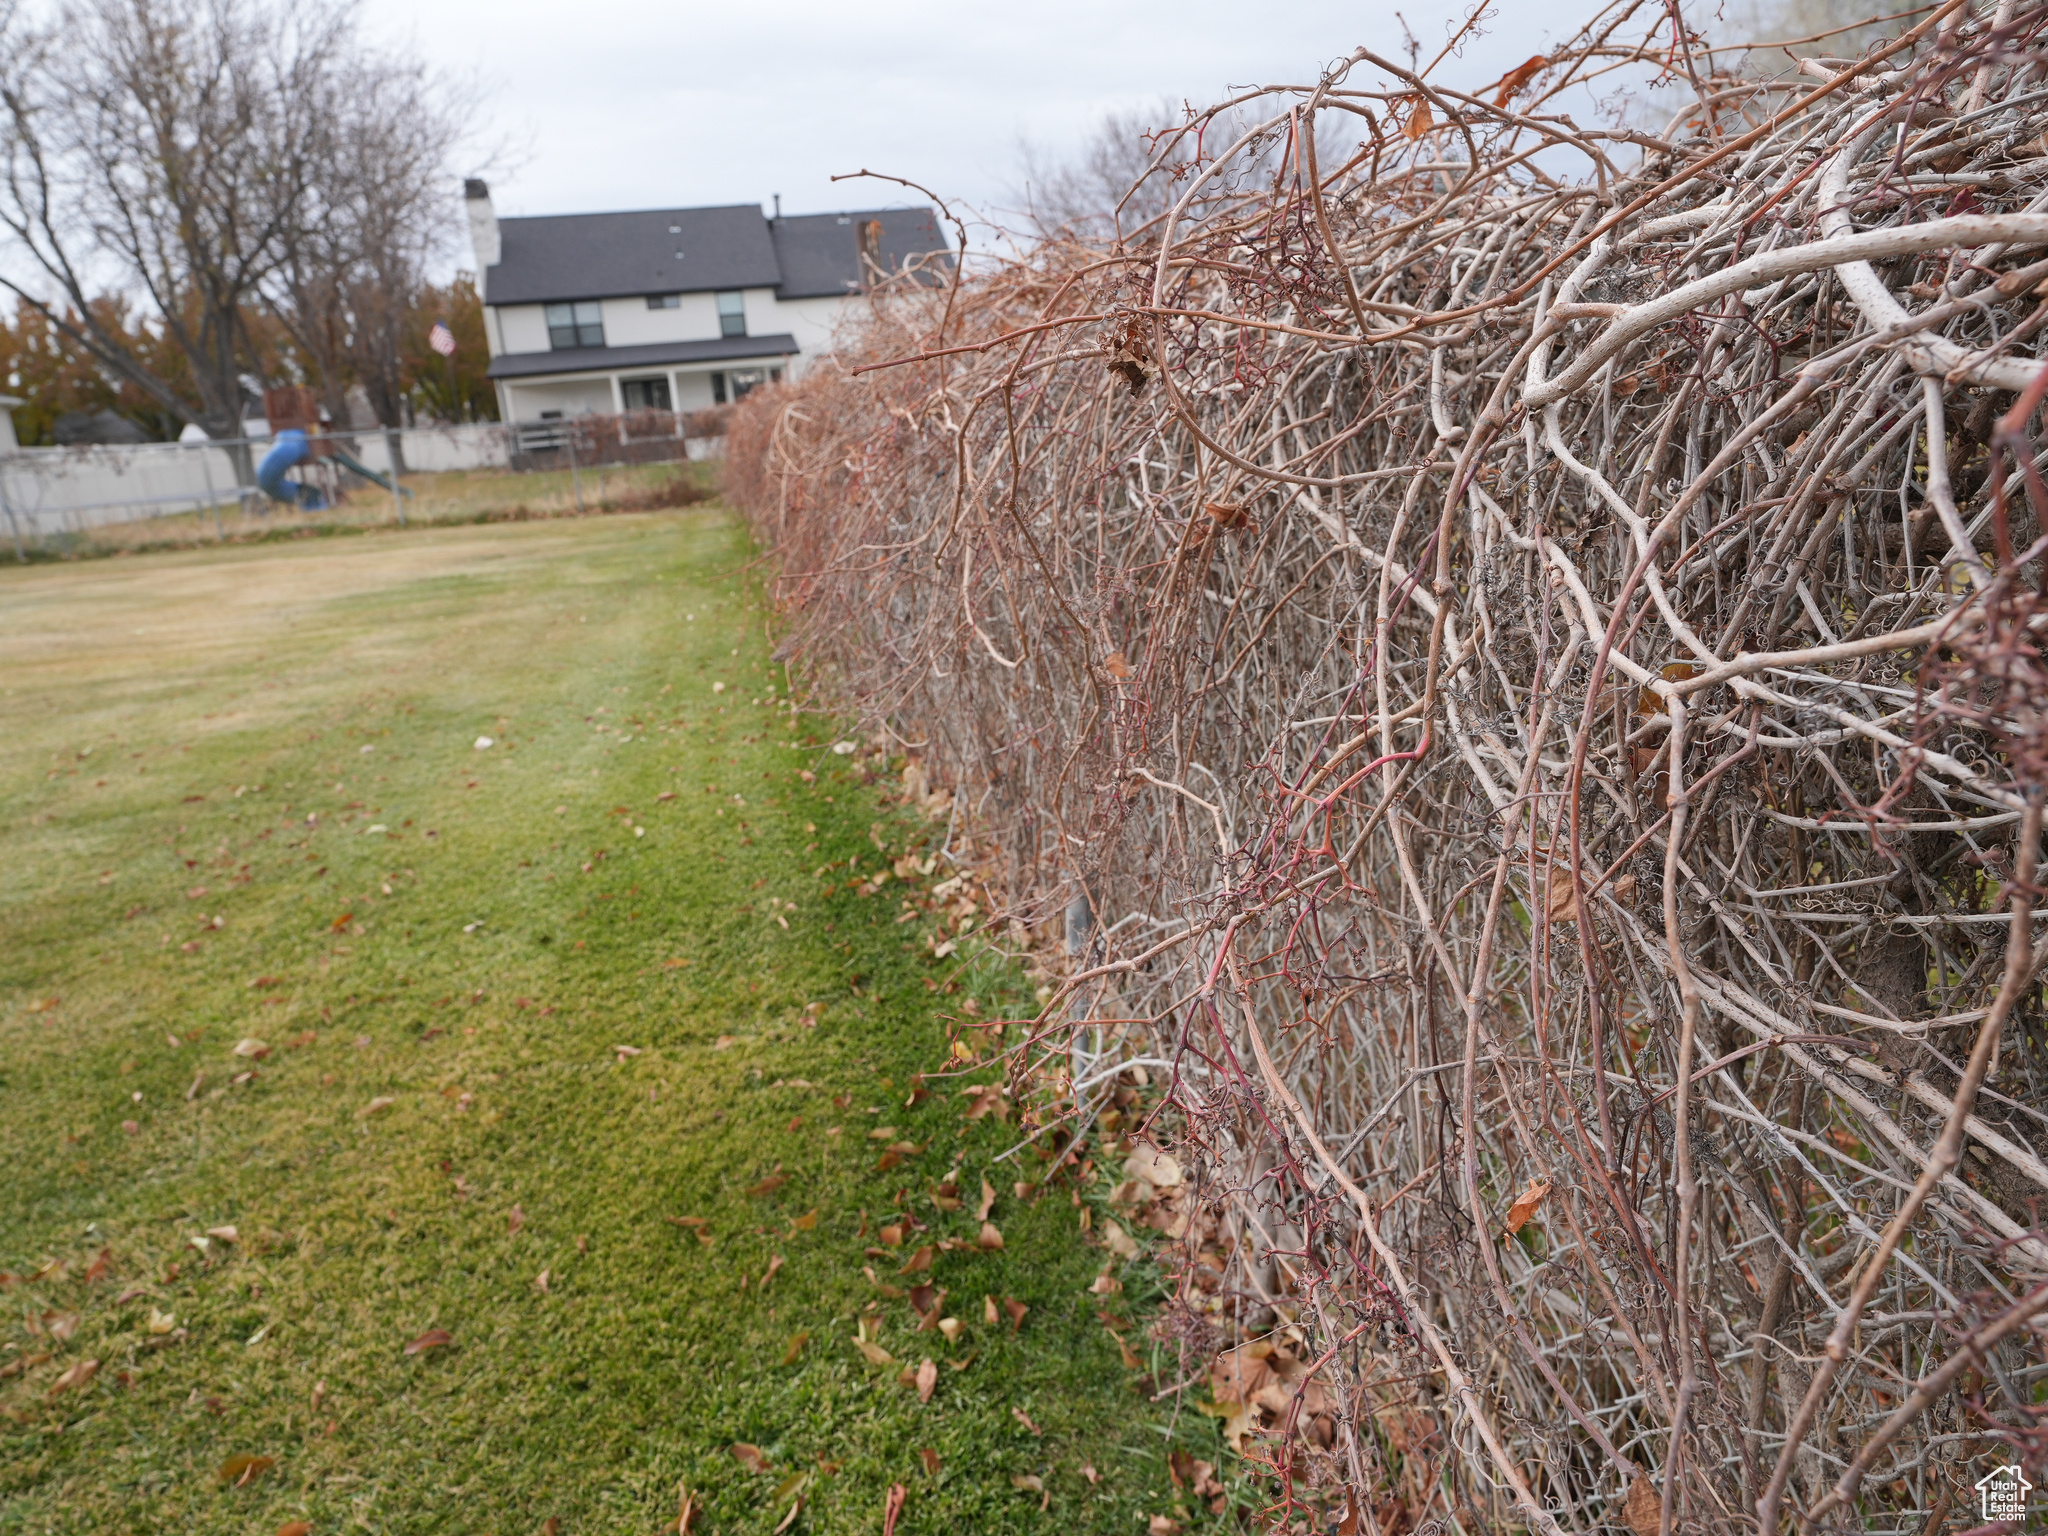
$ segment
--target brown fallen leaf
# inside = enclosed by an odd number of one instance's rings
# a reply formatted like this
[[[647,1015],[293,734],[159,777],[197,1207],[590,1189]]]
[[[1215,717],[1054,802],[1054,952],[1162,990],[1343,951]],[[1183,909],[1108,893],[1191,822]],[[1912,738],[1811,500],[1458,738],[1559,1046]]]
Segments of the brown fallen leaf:
[[[217,1475],[219,1482],[237,1487],[247,1486],[252,1480],[277,1466],[273,1457],[243,1453],[229,1457],[218,1470]]]
[[[293,1521],[279,1527],[276,1536],[310,1536],[313,1529],[312,1524],[308,1521]]]
[[[1656,1536],[1661,1527],[1661,1498],[1659,1490],[1645,1477],[1638,1475],[1633,1481],[1626,1499],[1624,1512],[1627,1523],[1636,1536]]]
[[[903,1155],[892,1148],[882,1154],[875,1165],[875,1172],[889,1172],[902,1164],[903,1160]]]
[[[414,1356],[433,1349],[447,1346],[452,1343],[452,1336],[446,1329],[434,1328],[423,1333],[405,1345],[403,1351],[404,1356]]]
[[[1137,1257],[1140,1250],[1136,1241],[1115,1221],[1104,1223],[1103,1237],[1104,1245],[1120,1257],[1127,1260]]]
[[[920,1362],[915,1374],[915,1384],[920,1403],[928,1403],[935,1388],[937,1377],[937,1366],[928,1356]]]
[[[817,1224],[819,1216],[819,1211],[816,1207],[812,1210],[791,1220],[791,1225],[794,1230],[807,1231],[813,1230]]]
[[[979,1350],[974,1350],[960,1360],[947,1362],[950,1368],[958,1372],[965,1371],[978,1358]]]
[[[723,1051],[738,1043],[738,1037],[730,1035],[720,1035],[714,1042],[712,1048],[716,1051]]]
[[[997,1198],[996,1190],[984,1176],[981,1183],[981,1199],[975,1214],[978,1221],[987,1222]]]
[[[855,1342],[857,1347],[869,1362],[876,1365],[883,1365],[894,1363],[894,1356],[877,1344],[864,1338],[856,1338]]]
[[[100,1366],[100,1361],[96,1359],[84,1359],[76,1362],[64,1371],[51,1386],[49,1396],[54,1397],[68,1390],[82,1391],[90,1383]]]
[[[520,1205],[515,1203],[508,1215],[508,1225],[509,1233],[516,1235],[524,1225],[525,1219],[523,1211]]]
[[[965,1325],[957,1318],[947,1317],[939,1319],[936,1325],[949,1344],[956,1344],[963,1335]]]
[[[787,1176],[782,1173],[778,1164],[777,1170],[747,1190],[748,1197],[758,1199],[770,1197],[787,1182]]]
[[[1505,1220],[1505,1231],[1511,1235],[1517,1234],[1531,1218],[1551,1191],[1552,1185],[1546,1181],[1532,1179],[1527,1187],[1511,1204]]]
[[[1096,1469],[1089,1463],[1084,1462],[1079,1468],[1080,1475],[1092,1486],[1098,1483],[1100,1475]]]
[[[1119,682],[1126,680],[1134,674],[1122,651],[1110,652],[1103,662],[1103,669]]]
[[[759,1288],[766,1288],[783,1266],[785,1261],[783,1255],[777,1254],[772,1256],[766,1271],[759,1282]]]
[[[923,1463],[928,1476],[936,1479],[942,1467],[942,1459],[935,1449],[927,1447],[918,1449],[918,1454]]]
[[[1548,872],[1547,915],[1552,923],[1575,923],[1579,915],[1579,903],[1572,872],[1566,865],[1552,864]]]
[[[1404,134],[1411,143],[1418,141],[1435,125],[1427,98],[1418,98],[1413,107],[1404,126]]]
[[[1003,1308],[1010,1318],[1013,1333],[1021,1331],[1022,1321],[1030,1309],[1027,1305],[1011,1297],[1005,1296],[1002,1301]]]
[[[983,1221],[976,1244],[983,1250],[1000,1251],[1004,1249],[1004,1240],[998,1228],[992,1223]]]
[[[885,1501],[883,1536],[895,1536],[897,1524],[907,1496],[907,1488],[901,1483],[890,1485]]]
[[[395,1097],[387,1096],[380,1096],[374,1098],[357,1111],[357,1119],[367,1118],[380,1113],[394,1105],[397,1101]]]
[[[900,1224],[890,1224],[879,1228],[876,1234],[882,1244],[891,1247],[901,1246],[904,1238],[904,1227]]]
[[[537,1290],[544,1295],[549,1294],[550,1271],[544,1268],[536,1278],[534,1283]]]
[[[1148,1522],[1148,1536],[1179,1536],[1183,1529],[1182,1525],[1167,1515],[1156,1514],[1151,1516]]]
[[[51,1311],[43,1312],[40,1322],[43,1328],[50,1336],[60,1342],[67,1342],[74,1334],[80,1321],[79,1313]]]
[[[929,1271],[936,1251],[933,1245],[925,1245],[918,1248],[900,1269],[899,1273],[913,1273]]]
[[[95,1283],[106,1276],[111,1268],[111,1248],[103,1248],[84,1273],[84,1278],[87,1283]]]
[[[729,1450],[733,1456],[747,1471],[759,1474],[769,1473],[773,1470],[764,1453],[756,1446],[749,1443],[739,1442],[732,1445]]]
[[[1013,1406],[1011,1410],[1012,1416],[1024,1427],[1035,1436],[1042,1436],[1043,1432],[1022,1408]]]
[[[205,1229],[208,1236],[229,1244],[238,1243],[238,1229],[232,1225],[222,1225]]]
[[[786,1367],[795,1365],[810,1337],[809,1332],[800,1332],[791,1339],[781,1362]]]
[[[1021,1491],[1040,1493],[1045,1489],[1042,1478],[1036,1475],[1024,1474],[1012,1474],[1009,1480],[1013,1487]]]

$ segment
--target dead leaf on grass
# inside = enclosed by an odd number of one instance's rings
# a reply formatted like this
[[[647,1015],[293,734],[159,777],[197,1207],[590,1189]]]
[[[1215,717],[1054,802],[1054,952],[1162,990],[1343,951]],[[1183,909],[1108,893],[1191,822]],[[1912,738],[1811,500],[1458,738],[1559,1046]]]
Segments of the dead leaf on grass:
[[[791,1225],[794,1230],[809,1231],[816,1227],[819,1216],[819,1211],[816,1207],[812,1210],[791,1220]]]
[[[935,1254],[935,1248],[931,1245],[925,1245],[918,1248],[898,1271],[903,1274],[923,1272],[930,1270]]]
[[[785,1261],[783,1255],[777,1254],[772,1256],[769,1264],[759,1283],[759,1288],[765,1289],[783,1266]]]
[[[357,1112],[357,1118],[361,1119],[370,1117],[380,1113],[394,1105],[397,1101],[395,1097],[387,1096],[380,1096],[374,1098]]]
[[[907,1488],[900,1483],[890,1485],[885,1501],[883,1536],[895,1536],[897,1523],[907,1496]]]
[[[84,1359],[76,1362],[64,1371],[55,1381],[50,1389],[49,1396],[54,1397],[68,1390],[82,1390],[90,1383],[100,1366],[100,1361],[96,1359]]]
[[[436,1328],[428,1330],[406,1344],[403,1350],[404,1356],[415,1356],[433,1349],[447,1346],[452,1343],[452,1335],[445,1329]]]
[[[309,1521],[293,1521],[279,1527],[276,1536],[310,1536],[313,1528]]]
[[[987,1221],[996,1202],[997,1194],[991,1183],[984,1177],[981,1182],[981,1199],[976,1212],[976,1219],[983,1222]]]
[[[1024,1427],[1035,1436],[1042,1436],[1043,1432],[1022,1408],[1013,1406],[1011,1410],[1012,1416]]]
[[[515,1203],[508,1215],[508,1225],[509,1233],[516,1235],[524,1225],[525,1219],[523,1211],[520,1205]]]
[[[243,1488],[255,1479],[276,1466],[276,1461],[272,1457],[247,1453],[241,1453],[228,1458],[218,1470],[217,1477],[220,1482]]]
[[[61,1342],[68,1341],[76,1331],[80,1318],[76,1313],[52,1311],[42,1313],[41,1324],[51,1337]]]
[[[1003,1308],[1010,1318],[1013,1333],[1021,1331],[1022,1322],[1030,1308],[1013,1297],[1006,1297],[1001,1300]]]
[[[1183,1529],[1182,1525],[1170,1517],[1163,1514],[1156,1514],[1151,1516],[1148,1522],[1148,1536],[1179,1536]]]
[[[776,1171],[748,1189],[747,1193],[750,1198],[760,1199],[770,1197],[787,1182],[787,1176],[782,1173],[778,1164]]]
[[[854,1342],[859,1350],[871,1364],[882,1365],[894,1363],[894,1356],[877,1344],[864,1338],[856,1338]]]
[[[756,1446],[749,1443],[741,1442],[732,1444],[730,1451],[734,1458],[748,1471],[759,1474],[769,1473],[773,1470],[764,1453]]]
[[[949,1344],[958,1342],[964,1331],[964,1324],[957,1318],[947,1317],[939,1320],[936,1325]]]
[[[928,1476],[937,1478],[942,1466],[942,1459],[935,1449],[928,1447],[919,1449],[918,1454],[923,1463]]]
[[[935,1388],[937,1377],[937,1366],[928,1356],[920,1362],[915,1375],[915,1383],[920,1403],[928,1403]]]
[[[900,1224],[891,1224],[880,1227],[877,1232],[878,1239],[886,1246],[895,1247],[901,1246],[904,1236],[904,1227]]]
[[[786,1367],[796,1365],[810,1337],[809,1332],[800,1332],[791,1339],[781,1363]]]
[[[983,1221],[976,1244],[983,1250],[1000,1251],[1004,1249],[1004,1240],[998,1228],[992,1223]]]

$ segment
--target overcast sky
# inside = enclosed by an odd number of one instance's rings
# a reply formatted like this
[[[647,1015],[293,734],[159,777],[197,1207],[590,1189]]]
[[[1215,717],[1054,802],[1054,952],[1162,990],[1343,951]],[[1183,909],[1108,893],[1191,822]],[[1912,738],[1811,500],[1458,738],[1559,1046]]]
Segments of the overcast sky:
[[[812,0],[427,0],[365,0],[364,29],[378,41],[412,50],[487,87],[483,133],[510,146],[510,164],[491,177],[501,215],[783,200],[788,213],[891,204],[912,196],[874,183],[832,186],[830,175],[867,168],[904,176],[983,208],[1002,206],[1018,182],[1021,142],[1057,157],[1082,141],[1105,111],[1184,97],[1199,105],[1238,85],[1312,81],[1323,65],[1362,45],[1398,59],[1405,53],[1395,6],[1312,0],[1262,6],[1199,0],[1033,0],[995,7],[901,0],[825,4]],[[1505,0],[1486,32],[1432,77],[1466,87],[1490,81],[1576,27],[1594,6]],[[1397,7],[1430,58],[1465,14],[1450,0],[1405,0]]]

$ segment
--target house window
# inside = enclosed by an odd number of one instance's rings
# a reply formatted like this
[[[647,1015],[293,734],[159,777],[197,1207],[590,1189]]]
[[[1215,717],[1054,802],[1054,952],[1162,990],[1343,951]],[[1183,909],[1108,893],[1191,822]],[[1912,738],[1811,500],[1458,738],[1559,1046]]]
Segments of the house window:
[[[726,376],[724,372],[713,372],[710,376],[715,405],[724,405],[728,403]]]
[[[767,382],[767,371],[760,369],[735,370],[727,375],[733,401],[741,399],[753,389]]]
[[[593,301],[551,304],[544,307],[551,349],[560,350],[582,347],[603,347],[605,342],[600,303]]]
[[[679,308],[680,302],[680,294],[667,294],[663,295],[646,295],[646,307],[650,310],[675,309]]]
[[[721,338],[743,337],[747,334],[744,307],[744,298],[741,292],[718,292],[716,299]]]
[[[667,411],[672,409],[669,381],[663,376],[650,378],[622,379],[621,384],[624,407],[628,410],[642,410],[647,409]]]

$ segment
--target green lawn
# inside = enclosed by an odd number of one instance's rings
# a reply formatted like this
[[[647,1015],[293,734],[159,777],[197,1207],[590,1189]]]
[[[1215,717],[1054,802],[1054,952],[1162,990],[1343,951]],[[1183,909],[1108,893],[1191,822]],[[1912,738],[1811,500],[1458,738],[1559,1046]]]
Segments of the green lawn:
[[[900,1532],[1137,1532],[1172,1505],[1168,1443],[1214,1457],[1213,1421],[1150,1403],[1101,1318],[1141,1319],[1153,1269],[1125,1266],[1121,1296],[1088,1293],[1106,1255],[1083,1238],[1072,1184],[1017,1195],[1046,1166],[1030,1153],[997,1165],[1019,1123],[965,1118],[957,1079],[909,1106],[916,1073],[944,1059],[947,1015],[1027,1005],[1022,974],[993,960],[931,956],[930,874],[862,896],[851,875],[934,854],[943,829],[900,807],[809,718],[791,728],[738,526],[719,509],[200,550],[0,572],[0,1157],[0,1532],[496,1532],[674,1531],[684,1487],[706,1508],[696,1532],[771,1532],[802,1494],[793,1532],[879,1532],[889,1485],[907,1486]],[[905,1287],[940,1286],[960,1337],[919,1330]],[[974,1247],[984,1177],[1005,1250]],[[1026,1305],[1021,1330],[985,1321],[988,1296]],[[929,1357],[938,1369],[928,1403],[898,1375]],[[870,1364],[854,1341],[861,1316],[896,1364]],[[956,1167],[965,1209],[942,1211],[932,1191]],[[944,1240],[927,1274],[900,1274],[907,1256]],[[1138,1325],[1128,1340],[1170,1382]]]

